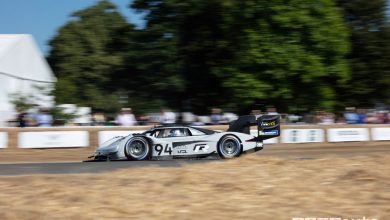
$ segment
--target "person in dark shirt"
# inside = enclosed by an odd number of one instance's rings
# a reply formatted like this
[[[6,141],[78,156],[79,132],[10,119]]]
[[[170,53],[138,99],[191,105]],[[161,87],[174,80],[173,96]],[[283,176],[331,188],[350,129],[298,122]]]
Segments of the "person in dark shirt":
[[[17,118],[18,126],[19,127],[24,128],[22,127],[26,127],[27,113],[23,112],[19,114]]]

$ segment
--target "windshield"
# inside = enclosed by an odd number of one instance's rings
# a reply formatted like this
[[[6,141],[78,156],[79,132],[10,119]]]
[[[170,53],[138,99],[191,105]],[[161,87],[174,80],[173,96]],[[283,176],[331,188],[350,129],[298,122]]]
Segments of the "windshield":
[[[158,136],[161,131],[161,129],[156,129],[154,130],[149,130],[142,133],[143,135],[148,136],[158,137]]]

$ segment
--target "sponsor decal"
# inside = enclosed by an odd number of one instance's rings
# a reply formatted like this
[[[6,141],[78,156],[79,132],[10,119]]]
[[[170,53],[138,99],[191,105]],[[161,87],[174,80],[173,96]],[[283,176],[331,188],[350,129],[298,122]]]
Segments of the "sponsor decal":
[[[327,129],[327,133],[328,141],[331,142],[335,142],[354,141],[369,141],[369,129],[367,128],[329,128],[331,129]]]
[[[352,130],[339,130],[341,131],[337,131],[336,134],[342,136],[352,135],[353,136],[361,134],[358,132],[360,131]]]
[[[198,151],[208,152],[208,150],[210,147],[208,145],[204,144],[197,144],[199,145],[195,145],[193,149],[194,152],[200,152]]]
[[[183,154],[187,153],[187,150],[183,149],[184,150],[178,150],[178,153],[183,153]]]
[[[324,130],[322,129],[284,129],[281,135],[282,135],[282,143],[306,143],[319,142],[323,142],[324,140]]]
[[[272,121],[270,122],[262,122],[262,124],[260,125],[265,126],[276,126],[276,121]]]
[[[181,145],[183,146],[178,146],[177,149],[177,153],[179,153],[180,155],[180,153],[184,154],[187,153],[188,146],[186,145]]]
[[[261,132],[261,135],[278,135],[279,133],[279,131],[277,130],[272,130],[268,131],[265,131]]]

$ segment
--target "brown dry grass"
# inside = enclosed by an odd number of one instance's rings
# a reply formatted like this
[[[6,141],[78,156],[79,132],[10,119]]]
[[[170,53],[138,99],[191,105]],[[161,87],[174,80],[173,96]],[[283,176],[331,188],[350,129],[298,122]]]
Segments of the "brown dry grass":
[[[329,217],[360,218],[364,216],[384,220],[390,218],[390,155],[347,158],[328,158],[313,160],[289,160],[251,155],[234,160],[184,165],[176,168],[152,167],[126,169],[104,174],[52,175],[42,175],[7,177],[0,177],[0,219],[168,219],[290,219],[294,217]]]

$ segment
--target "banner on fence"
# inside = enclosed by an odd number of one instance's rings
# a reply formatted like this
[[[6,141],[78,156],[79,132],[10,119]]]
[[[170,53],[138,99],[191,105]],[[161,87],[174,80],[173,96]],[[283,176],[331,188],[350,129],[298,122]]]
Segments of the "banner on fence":
[[[282,143],[311,143],[324,142],[324,130],[322,129],[283,129],[281,133],[282,137]]]
[[[386,140],[390,140],[390,128],[381,127],[379,128],[372,128],[371,130],[372,140],[377,141]]]
[[[0,132],[0,148],[7,148],[8,142],[8,136],[7,132]]]
[[[51,148],[72,147],[89,147],[89,135],[88,131],[51,131],[49,132],[20,132],[18,135],[18,147],[23,148]]]
[[[331,129],[327,129],[328,141],[329,142],[339,142],[358,141],[369,141],[369,129],[367,128],[329,128]]]

